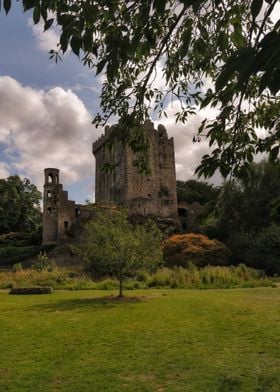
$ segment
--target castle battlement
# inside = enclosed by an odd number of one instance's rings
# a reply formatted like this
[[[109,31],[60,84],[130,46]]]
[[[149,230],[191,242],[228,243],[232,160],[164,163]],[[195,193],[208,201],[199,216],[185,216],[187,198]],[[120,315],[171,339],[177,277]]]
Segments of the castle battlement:
[[[101,135],[95,142],[93,142],[92,146],[92,150],[93,154],[103,146],[108,140],[113,129],[114,125],[110,126],[106,126],[105,129],[105,134]]]

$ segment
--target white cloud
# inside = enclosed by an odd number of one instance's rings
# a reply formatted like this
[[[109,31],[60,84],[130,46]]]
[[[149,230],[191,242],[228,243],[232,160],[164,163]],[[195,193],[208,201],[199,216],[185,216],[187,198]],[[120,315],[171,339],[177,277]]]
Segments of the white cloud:
[[[271,15],[271,19],[273,23],[276,23],[280,18],[280,5],[278,2],[274,7],[273,11]]]
[[[8,167],[4,162],[0,162],[0,178],[7,178],[10,174],[8,168]]]
[[[52,49],[56,50],[57,46],[59,42],[59,34],[57,30],[55,28],[51,27],[51,28],[44,32],[44,23],[42,22],[37,23],[39,24],[34,25],[33,20],[30,18],[28,21],[28,26],[32,27],[32,31],[37,42],[37,45],[40,50],[49,52]]]
[[[67,184],[90,177],[93,175],[94,160],[91,150],[91,144],[100,134],[91,123],[92,118],[81,100],[72,91],[56,87],[45,91],[23,86],[12,77],[0,77],[0,140],[4,145],[4,152],[9,159],[6,164],[2,163],[0,167],[0,173],[4,176],[11,174],[18,173],[31,179],[37,186],[42,187],[43,175],[43,169],[47,167],[56,167],[61,169],[63,183]]]
[[[47,90],[37,90],[30,87],[24,87],[14,79],[6,76],[0,78],[0,143],[4,144],[4,154],[10,159],[2,159],[5,163],[0,164],[0,175],[3,177],[17,173],[31,179],[41,190],[43,183],[43,168],[48,167],[58,167],[61,171],[61,180],[67,190],[68,185],[87,178],[92,178],[93,184],[94,160],[91,151],[91,144],[100,134],[91,123],[92,118],[81,100],[71,90],[67,90],[57,87]],[[200,143],[192,143],[193,136],[204,118],[215,118],[217,112],[213,109],[206,108],[195,116],[191,116],[186,124],[175,124],[174,115],[179,109],[179,102],[174,102],[167,107],[168,118],[162,118],[154,124],[163,123],[166,127],[169,135],[174,137],[175,147],[177,178],[184,180],[191,178],[203,155],[209,151],[208,143],[202,138]]]
[[[161,123],[166,127],[169,137],[174,137],[176,169],[176,175],[178,180],[186,180],[193,178],[196,167],[200,164],[202,156],[210,151],[208,143],[203,136],[200,141],[199,143],[193,143],[193,137],[196,133],[202,121],[206,118],[210,120],[215,118],[219,112],[215,109],[207,108],[201,110],[195,115],[191,115],[185,124],[179,123],[175,123],[175,113],[180,110],[180,106],[177,101],[169,104],[166,110],[169,118],[162,118],[155,122],[155,125]],[[216,183],[221,181],[220,177],[217,176],[211,180]]]

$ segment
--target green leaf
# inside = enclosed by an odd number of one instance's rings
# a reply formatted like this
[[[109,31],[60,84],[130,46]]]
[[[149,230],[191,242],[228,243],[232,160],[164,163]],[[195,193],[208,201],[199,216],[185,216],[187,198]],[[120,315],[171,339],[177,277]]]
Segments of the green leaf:
[[[216,90],[217,91],[222,90],[225,85],[227,84],[234,74],[235,70],[235,68],[230,64],[226,64],[223,68],[222,72],[220,74],[217,79],[215,84]]]
[[[104,68],[107,62],[107,59],[105,59],[101,60],[97,65],[96,70],[96,75],[100,74]]]
[[[54,19],[51,19],[47,20],[44,26],[44,31],[48,30],[52,25],[54,21]]]
[[[182,57],[183,57],[186,55],[187,55],[191,40],[192,36],[192,29],[190,25],[183,33],[182,36],[181,41],[182,39],[182,44],[179,50]]]
[[[277,147],[272,148],[269,154],[269,160],[272,161],[276,161],[278,157],[279,153],[279,146],[275,146]]]
[[[251,6],[251,11],[253,18],[254,19],[255,19],[261,10],[263,4],[263,0],[253,0]]]
[[[234,26],[234,30],[231,36],[232,41],[236,48],[240,48],[241,47],[246,46],[246,40],[243,35],[242,30],[241,24],[235,24]]]
[[[22,4],[23,6],[24,12],[35,7],[36,3],[39,0],[22,0]]]
[[[163,14],[165,10],[166,2],[162,0],[154,0],[153,3],[153,7],[156,11],[157,13],[161,15]]]
[[[68,31],[67,30],[63,30],[63,31],[60,37],[60,44],[62,52],[65,53],[67,49],[68,45],[69,39]]]
[[[79,58],[79,54],[81,47],[81,39],[78,37],[77,36],[73,36],[71,39],[70,44],[71,48],[75,55],[76,54]]]
[[[34,24],[37,24],[39,22],[40,18],[40,4],[37,4],[34,9],[33,12],[33,18]]]
[[[217,43],[220,50],[225,50],[227,46],[227,35],[222,29],[219,34],[217,39]]]
[[[5,11],[7,15],[9,11],[10,11],[11,5],[11,0],[4,0],[3,5]]]

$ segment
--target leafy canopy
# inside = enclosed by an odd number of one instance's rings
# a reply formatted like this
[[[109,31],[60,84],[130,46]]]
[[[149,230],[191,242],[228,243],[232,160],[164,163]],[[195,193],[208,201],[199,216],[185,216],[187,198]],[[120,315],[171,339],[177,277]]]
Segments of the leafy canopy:
[[[106,209],[96,210],[93,219],[87,224],[84,239],[80,248],[80,252],[92,271],[99,274],[107,274],[115,276],[119,280],[120,286],[120,296],[122,296],[122,284],[125,279],[132,277],[141,269],[154,270],[162,259],[161,243],[162,235],[160,231],[153,222],[148,222],[144,225],[133,225],[129,222],[126,210]]]
[[[203,205],[211,201],[215,201],[219,194],[220,190],[212,184],[208,184],[207,182],[203,182],[195,180],[182,181],[178,180],[176,182],[177,196],[178,202],[185,202],[191,204],[197,202]]]
[[[0,234],[11,232],[30,232],[38,228],[41,222],[40,204],[41,194],[37,189],[35,185],[31,184],[30,180],[26,178],[22,179],[17,175],[8,177],[7,179],[0,179]]]
[[[85,65],[106,76],[101,93],[101,111],[94,119],[95,125],[104,124],[113,116],[120,119],[118,136],[131,146],[137,154],[145,153],[147,145],[138,134],[133,135],[128,131],[148,117],[153,108],[160,115],[166,115],[166,105],[173,100],[179,101],[180,108],[175,120],[185,122],[189,114],[208,105],[219,109],[219,114],[214,121],[203,121],[198,131],[199,135],[205,135],[211,148],[197,169],[199,175],[211,176],[218,168],[224,177],[230,175],[243,176],[257,152],[269,152],[271,160],[277,160],[279,151],[279,137],[280,39],[280,21],[271,24],[270,19],[278,0],[132,0],[21,0],[24,10],[32,10],[34,23],[43,20],[45,31],[57,23],[60,30],[60,39],[58,48],[51,51],[51,56],[57,61],[70,47]],[[164,88],[157,87],[156,78],[160,68],[162,73]],[[256,127],[261,127],[268,131],[264,138],[256,134]],[[10,9],[12,0],[1,0],[7,14]],[[205,83],[213,81],[213,87],[206,90]]]

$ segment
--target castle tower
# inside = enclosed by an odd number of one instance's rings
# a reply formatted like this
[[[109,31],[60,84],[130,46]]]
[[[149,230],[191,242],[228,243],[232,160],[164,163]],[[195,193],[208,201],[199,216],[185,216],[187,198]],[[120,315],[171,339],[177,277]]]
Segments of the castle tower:
[[[153,215],[162,218],[177,218],[177,199],[174,148],[173,138],[168,138],[167,131],[163,125],[159,125],[157,131],[151,121],[144,121],[143,130],[147,135],[150,145],[149,154],[150,174],[147,176],[138,172],[138,168],[134,166],[135,156],[129,147],[123,147],[120,143],[116,143],[109,148],[107,143],[114,126],[110,127],[106,127],[105,134],[93,143],[92,151],[96,159],[96,178],[95,195],[96,203],[100,205],[110,203],[127,206],[130,214],[141,215]],[[107,173],[102,170],[104,163],[115,164],[115,169],[111,172]]]
[[[57,241],[58,233],[58,206],[59,184],[59,170],[54,168],[45,168],[44,171],[45,180],[44,184],[43,205],[43,243],[54,243]]]
[[[68,240],[68,231],[79,215],[80,211],[80,206],[76,205],[74,201],[68,200],[68,192],[63,190],[63,185],[59,183],[59,170],[55,168],[46,168],[44,171],[45,180],[43,202],[43,244],[64,242]]]

